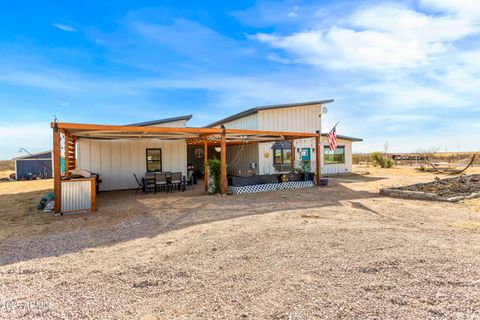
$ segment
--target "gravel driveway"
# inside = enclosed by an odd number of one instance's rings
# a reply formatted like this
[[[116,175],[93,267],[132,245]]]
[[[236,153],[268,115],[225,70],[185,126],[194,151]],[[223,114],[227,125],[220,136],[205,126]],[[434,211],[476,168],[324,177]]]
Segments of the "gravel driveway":
[[[108,194],[99,200],[100,211],[95,214],[64,217],[48,226],[48,232],[10,238],[0,243],[0,316],[7,319],[21,318],[186,319],[282,319],[345,318],[374,319],[393,318],[414,319],[437,318],[474,319],[480,317],[480,213],[475,202],[451,204],[384,198],[370,191],[372,184],[386,182],[372,178],[352,182],[333,182],[331,187],[223,197],[194,194],[190,197],[174,196],[134,196],[129,193]]]

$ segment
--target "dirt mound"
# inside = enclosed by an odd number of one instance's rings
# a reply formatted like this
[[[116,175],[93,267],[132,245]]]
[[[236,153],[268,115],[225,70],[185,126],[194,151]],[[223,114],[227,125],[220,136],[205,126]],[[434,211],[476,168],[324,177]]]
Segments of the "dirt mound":
[[[442,179],[438,179],[430,183],[417,184],[398,188],[400,190],[421,192],[432,193],[444,198],[448,198],[462,196],[468,196],[472,194],[480,192],[480,175],[475,175],[461,176],[459,177]]]

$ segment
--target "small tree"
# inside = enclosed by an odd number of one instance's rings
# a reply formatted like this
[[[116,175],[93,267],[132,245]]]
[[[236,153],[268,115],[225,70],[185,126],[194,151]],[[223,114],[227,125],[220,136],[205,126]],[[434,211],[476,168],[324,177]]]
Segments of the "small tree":
[[[212,193],[220,193],[221,189],[221,185],[220,164],[220,160],[216,159],[209,159],[208,162],[208,178],[207,176],[204,178],[209,179],[211,176],[211,180],[213,184]]]

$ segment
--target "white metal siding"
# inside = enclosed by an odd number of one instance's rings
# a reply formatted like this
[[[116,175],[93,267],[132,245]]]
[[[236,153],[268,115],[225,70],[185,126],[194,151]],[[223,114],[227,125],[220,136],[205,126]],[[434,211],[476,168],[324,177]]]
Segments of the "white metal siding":
[[[326,137],[322,137],[321,140],[321,170],[322,174],[334,174],[350,172],[352,171],[352,142],[349,140],[337,139],[338,146],[345,146],[345,164],[324,164],[323,147],[324,145],[328,144]],[[274,143],[261,143],[259,146],[259,174],[272,174],[276,173],[273,163],[273,151],[272,147]],[[295,154],[296,164],[301,158],[301,153],[296,149],[311,148],[312,171],[314,169],[315,153],[312,149],[315,148],[315,138],[309,138],[307,139],[301,139],[295,140]],[[268,153],[268,157],[264,156]]]
[[[81,180],[77,181],[62,181],[61,186],[61,212],[75,212],[89,210],[91,209],[91,191],[92,184],[91,180]]]
[[[250,163],[254,162],[258,164],[258,144],[250,144],[235,146],[231,146],[227,147],[227,168],[229,173],[233,175],[242,176],[253,175],[249,173],[250,167]]]
[[[302,132],[311,132],[313,133],[320,129],[320,119],[319,117],[321,109],[321,105],[315,105],[311,106],[305,106],[297,107],[262,110],[258,111],[258,129],[261,130],[283,131]]]
[[[321,155],[322,165],[321,170],[322,174],[338,174],[343,173],[352,172],[352,142],[349,140],[337,139],[337,146],[345,146],[345,164],[324,164],[324,154],[323,150],[325,145],[328,145],[328,141],[326,137],[322,137],[321,142],[322,149],[321,150]]]
[[[276,173],[275,169],[273,165],[273,148],[274,142],[270,142],[266,143],[261,143],[259,146],[259,174],[274,174]],[[314,148],[315,144],[315,139],[309,138],[304,139],[298,139],[294,141],[295,147],[295,156],[296,162],[301,159],[300,151],[299,153],[296,148]],[[311,161],[314,162],[315,160],[315,153],[311,150]]]
[[[258,130],[258,114],[254,114],[244,117],[228,122],[224,123],[225,127],[229,129],[235,129],[254,130]],[[220,128],[220,124],[219,126],[216,126],[216,128]]]
[[[180,140],[170,141],[150,139],[126,140],[94,140],[80,139],[78,142],[78,152],[77,159],[79,168],[100,174],[102,181],[100,188],[101,191],[112,190],[129,189],[136,188],[137,184],[133,176],[133,172],[140,178],[145,175],[146,169],[146,149],[151,148],[160,148],[162,151],[162,171],[182,172],[186,176],[187,158],[187,146],[185,140]]]

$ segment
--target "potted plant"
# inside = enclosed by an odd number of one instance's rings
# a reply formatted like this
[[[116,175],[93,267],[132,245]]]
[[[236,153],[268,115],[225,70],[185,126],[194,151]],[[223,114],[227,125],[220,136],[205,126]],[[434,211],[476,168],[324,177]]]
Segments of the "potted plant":
[[[300,163],[300,165],[297,169],[296,167],[296,171],[302,175],[303,182],[304,181],[310,180],[309,179],[311,168],[311,162],[308,160],[302,160]]]

